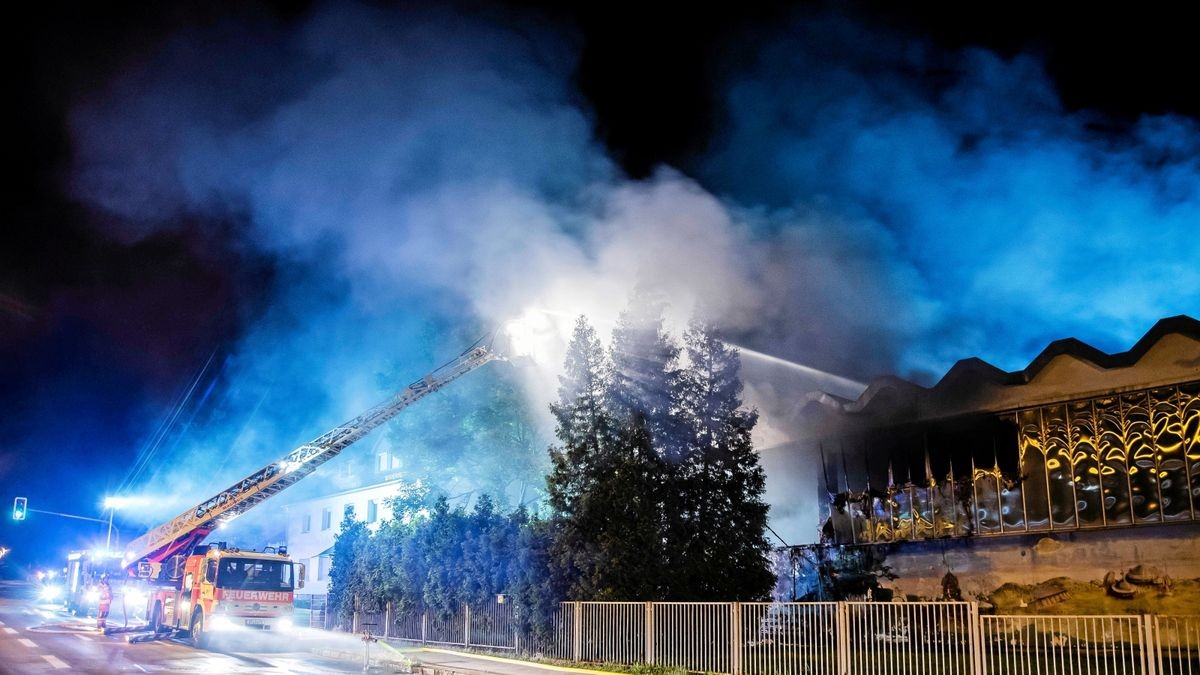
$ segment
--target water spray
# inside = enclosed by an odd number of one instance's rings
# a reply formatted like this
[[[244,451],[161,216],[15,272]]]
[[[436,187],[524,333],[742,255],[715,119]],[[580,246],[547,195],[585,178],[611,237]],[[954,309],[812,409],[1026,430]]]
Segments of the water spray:
[[[760,352],[730,343],[726,343],[731,347],[735,348],[744,356],[797,371],[817,381],[820,386],[832,386],[843,392],[850,392],[856,397],[866,390],[867,384],[812,367]]]

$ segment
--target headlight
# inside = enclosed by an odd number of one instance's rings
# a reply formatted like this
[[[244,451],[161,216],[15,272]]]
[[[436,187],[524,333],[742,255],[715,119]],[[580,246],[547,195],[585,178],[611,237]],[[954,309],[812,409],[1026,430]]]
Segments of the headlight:
[[[40,597],[43,601],[52,602],[57,600],[61,596],[62,588],[56,585],[46,585],[41,588],[40,593]]]
[[[213,631],[223,631],[235,628],[235,624],[225,616],[215,615],[210,617],[207,623],[206,628]]]
[[[276,624],[276,630],[280,632],[291,632],[294,628],[292,620],[287,618],[279,620]]]
[[[85,597],[88,602],[98,602],[100,597],[100,593],[98,589],[93,589],[86,591]]]

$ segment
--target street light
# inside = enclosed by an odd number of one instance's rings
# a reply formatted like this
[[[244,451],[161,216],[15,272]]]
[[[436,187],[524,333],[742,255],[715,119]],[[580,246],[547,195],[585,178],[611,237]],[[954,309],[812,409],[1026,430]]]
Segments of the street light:
[[[104,497],[104,508],[108,508],[108,539],[104,540],[104,551],[108,552],[113,549],[113,514],[118,509],[122,507],[128,506],[128,497]]]
[[[108,527],[108,538],[106,542],[106,552],[110,552],[113,526],[113,519],[115,510],[133,506],[143,501],[137,497],[119,496],[111,496],[104,499],[104,508],[109,510]]]

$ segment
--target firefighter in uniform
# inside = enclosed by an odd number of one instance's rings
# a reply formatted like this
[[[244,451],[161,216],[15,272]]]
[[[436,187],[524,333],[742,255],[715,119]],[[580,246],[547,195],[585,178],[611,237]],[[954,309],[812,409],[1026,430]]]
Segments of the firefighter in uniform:
[[[113,597],[110,585],[106,574],[100,578],[99,587],[97,625],[98,629],[102,631],[106,628],[106,620],[109,613]]]

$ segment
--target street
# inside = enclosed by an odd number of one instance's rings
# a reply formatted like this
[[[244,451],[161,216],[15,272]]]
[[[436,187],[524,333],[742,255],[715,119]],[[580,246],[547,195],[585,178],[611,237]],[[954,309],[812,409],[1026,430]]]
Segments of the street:
[[[264,646],[252,651],[206,651],[195,649],[182,640],[166,640],[130,644],[126,634],[101,635],[95,628],[95,619],[72,616],[54,606],[41,603],[36,599],[36,587],[25,583],[0,582],[0,673],[12,674],[64,672],[105,673],[199,672],[208,673],[333,673],[362,672],[362,664],[320,657],[306,650],[310,641],[303,638],[287,643],[293,651],[277,651],[284,645]],[[119,608],[114,608],[109,627],[120,627],[122,622]],[[346,649],[361,648],[348,639]]]

